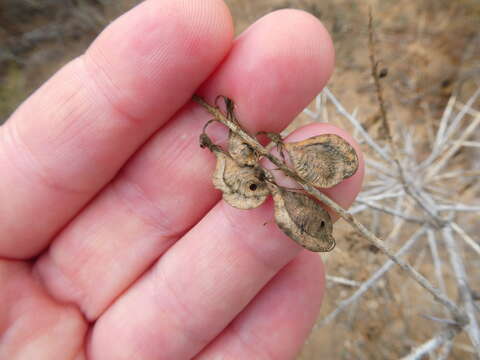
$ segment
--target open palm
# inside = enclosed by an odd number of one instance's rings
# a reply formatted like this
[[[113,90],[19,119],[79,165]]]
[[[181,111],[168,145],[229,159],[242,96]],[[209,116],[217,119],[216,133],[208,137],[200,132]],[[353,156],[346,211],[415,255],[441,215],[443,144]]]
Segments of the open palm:
[[[238,118],[252,133],[259,130],[280,131],[322,89],[333,68],[333,49],[328,34],[313,16],[294,10],[277,11],[259,20],[237,39],[232,41],[232,22],[226,6],[219,0],[200,1],[148,0],[114,22],[97,39],[83,56],[71,61],[20,107],[0,130],[0,359],[143,359],[292,359],[301,347],[315,319],[323,292],[323,270],[318,256],[304,251],[274,225],[271,200],[255,210],[243,211],[226,206],[210,181],[216,159],[198,146],[198,136],[209,117],[207,113],[189,100],[195,92],[212,101],[219,93],[235,99]],[[349,206],[358,192],[363,174],[362,164],[356,175],[327,191],[342,206]],[[293,136],[300,139],[323,133],[336,133],[353,142],[347,134],[329,125],[315,124],[298,130]]]

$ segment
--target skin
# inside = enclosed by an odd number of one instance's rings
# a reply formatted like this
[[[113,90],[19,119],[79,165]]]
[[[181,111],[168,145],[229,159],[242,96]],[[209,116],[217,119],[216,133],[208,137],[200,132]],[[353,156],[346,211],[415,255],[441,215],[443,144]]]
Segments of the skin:
[[[209,115],[189,100],[195,92],[212,102],[219,93],[235,99],[237,116],[249,131],[281,131],[323,87],[332,72],[334,57],[330,37],[318,20],[303,12],[291,10],[276,11],[259,20],[235,40],[229,11],[222,1],[147,0],[111,24],[82,56],[69,63],[20,106],[0,131],[0,289],[0,358],[5,359],[243,359],[292,359],[298,353],[317,316],[324,290],[324,271],[318,255],[304,251],[274,225],[271,199],[255,210],[243,211],[227,206],[210,183],[216,160],[211,153],[198,147],[198,136]],[[357,174],[327,192],[342,206],[349,206],[359,191],[363,175],[363,160]],[[330,125],[314,124],[293,133],[294,141],[330,131],[339,134],[356,146],[348,135]],[[227,137],[225,129],[216,129],[216,137]]]

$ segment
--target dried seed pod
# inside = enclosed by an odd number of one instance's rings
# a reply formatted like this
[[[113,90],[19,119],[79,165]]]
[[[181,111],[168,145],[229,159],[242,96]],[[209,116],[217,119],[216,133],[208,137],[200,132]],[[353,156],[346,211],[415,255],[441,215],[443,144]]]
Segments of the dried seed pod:
[[[228,145],[229,153],[234,160],[241,165],[252,166],[256,165],[259,159],[258,153],[247,143],[238,135],[230,130],[229,135],[229,143]]]
[[[303,179],[316,187],[327,188],[331,187],[354,174],[358,167],[358,158],[356,153],[352,146],[339,136],[332,134],[323,134],[299,142],[287,143],[284,144],[285,148],[298,175]]]
[[[223,199],[232,206],[241,209],[251,209],[260,206],[266,199],[270,192],[265,181],[267,175],[261,167],[257,166],[240,166],[234,159],[224,152],[214,148],[214,152],[217,158],[217,162],[215,171],[213,175],[213,183],[215,187],[223,192]]]
[[[269,185],[275,205],[275,219],[277,224],[284,233],[306,249],[315,252],[327,252],[332,250],[335,246],[335,240],[332,235],[332,224],[331,219],[327,211],[322,208],[320,204],[305,194],[285,189],[269,183]]]

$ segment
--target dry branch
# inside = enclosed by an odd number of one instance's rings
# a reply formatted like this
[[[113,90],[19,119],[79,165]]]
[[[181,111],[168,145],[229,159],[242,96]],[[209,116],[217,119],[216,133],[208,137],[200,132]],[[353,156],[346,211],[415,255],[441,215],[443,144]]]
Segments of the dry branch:
[[[457,333],[462,329],[458,327],[450,326],[452,327],[448,327],[437,335],[428,341],[412,350],[410,354],[402,358],[401,360],[422,360],[423,356],[431,352],[440,346],[448,342],[455,337]]]
[[[458,250],[457,245],[452,235],[451,228],[449,227],[445,227],[442,232],[443,237],[447,247],[450,258],[450,261],[455,274],[461,299],[464,304],[465,311],[470,322],[466,326],[466,330],[477,353],[480,354],[480,332],[475,313],[475,308],[470,288],[468,282],[465,268],[461,257]]]
[[[394,261],[388,260],[385,264],[372,275],[369,279],[362,283],[358,290],[356,290],[354,294],[339,303],[335,310],[328,315],[321,321],[315,325],[314,330],[326,325],[333,320],[350,305],[355,302],[367,291],[394,265]],[[401,247],[395,255],[395,257],[399,258],[409,250],[418,240],[425,232],[427,230],[425,228],[421,228]]]

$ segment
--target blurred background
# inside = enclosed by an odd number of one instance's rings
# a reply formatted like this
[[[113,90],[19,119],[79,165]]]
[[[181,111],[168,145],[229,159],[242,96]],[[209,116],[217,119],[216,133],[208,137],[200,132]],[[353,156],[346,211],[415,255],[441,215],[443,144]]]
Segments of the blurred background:
[[[480,84],[480,0],[373,0],[369,1],[335,0],[226,0],[234,19],[237,34],[264,14],[283,8],[302,8],[320,19],[331,33],[336,50],[336,70],[328,86],[347,111],[353,115],[372,138],[382,143],[384,136],[369,59],[368,40],[368,4],[372,7],[377,56],[385,76],[382,81],[388,114],[395,126],[412,137],[415,157],[423,158],[428,155],[442,116],[450,101],[454,113],[470,100]],[[5,121],[18,105],[41,84],[64,64],[84,51],[88,45],[109,22],[139,2],[132,0],[0,0],[0,124]],[[332,322],[321,327],[312,334],[298,359],[395,359],[407,355],[412,348],[430,339],[442,325],[421,316],[436,307],[429,295],[394,268]],[[323,255],[329,276],[327,293],[319,321],[336,309],[340,301],[347,298],[385,262],[385,258],[341,221],[336,229],[339,244],[332,254]],[[443,183],[443,197],[467,204],[479,203],[480,133],[476,129],[469,139],[473,145],[462,147],[451,158],[451,171],[461,169],[464,173],[473,172],[474,176],[463,176]],[[350,130],[352,125],[343,117],[337,115],[338,108],[319,96],[307,112],[300,115],[293,126],[312,121],[330,121]],[[360,220],[381,237],[390,236],[393,225],[398,224],[398,217],[388,217],[372,211],[359,212]],[[426,247],[419,246],[407,258],[427,277],[437,271]],[[451,344],[446,359],[474,359],[473,349],[466,335],[461,333]],[[462,226],[478,244],[480,229],[478,213],[468,212],[461,215]],[[479,284],[479,256],[472,257],[470,248],[462,248],[462,257],[470,267],[471,284]],[[446,268],[442,273],[448,295],[454,300],[459,297],[453,273]],[[409,239],[413,231],[408,226],[394,234],[399,245]],[[478,116],[479,103],[474,97],[464,116]],[[446,247],[439,243],[438,254],[447,261]],[[438,359],[442,354],[433,352],[420,359]],[[367,182],[373,183],[375,176],[367,177]]]

